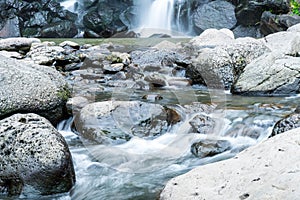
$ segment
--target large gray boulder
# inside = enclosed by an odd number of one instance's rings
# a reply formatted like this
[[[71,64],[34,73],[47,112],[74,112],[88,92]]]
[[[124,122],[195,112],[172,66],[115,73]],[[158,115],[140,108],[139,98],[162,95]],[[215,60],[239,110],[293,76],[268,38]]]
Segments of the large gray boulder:
[[[215,30],[217,29],[208,29],[198,37],[191,40],[190,43],[193,49],[198,53],[197,57],[193,59],[192,64],[187,67],[186,76],[192,79],[193,83],[198,83],[206,85],[210,88],[226,89],[230,89],[233,84],[243,71],[247,64],[248,64],[266,52],[270,51],[263,41],[250,38],[242,38],[234,39],[233,33],[227,29]]]
[[[68,99],[70,92],[67,83],[61,74],[54,69],[53,68],[34,64],[30,62],[8,58],[0,56],[0,118],[6,116],[16,113],[26,113],[31,112],[39,114],[45,117],[55,124],[61,120],[64,114],[65,103]]]
[[[300,140],[300,129],[295,129],[269,139],[257,145],[247,149],[233,158],[226,160],[201,166],[183,175],[174,178],[169,181],[160,196],[160,200],[182,200],[209,199],[213,200],[226,199],[281,199],[292,200],[297,199],[300,195],[299,183],[300,179],[299,167],[300,163],[300,150],[299,146]]]
[[[7,191],[7,195],[17,195],[22,194],[26,195],[35,194],[40,194],[44,195],[67,192],[71,189],[75,181],[75,175],[71,155],[65,140],[61,134],[52,126],[48,120],[35,114],[16,114],[0,121],[0,191]]]
[[[262,56],[256,60],[247,65],[244,69],[244,72],[240,76],[232,88],[232,93],[236,94],[251,95],[261,95],[266,96],[298,94],[300,91],[300,58],[298,57],[286,56],[278,58],[278,56],[271,53]]]
[[[205,30],[207,29],[214,28],[218,29],[225,28],[231,29],[232,28],[236,25],[237,21],[235,15],[235,6],[228,2],[227,1],[217,0],[218,1],[213,1],[202,5],[198,7],[194,14],[193,19],[195,26],[201,30]]]
[[[122,143],[127,141],[134,137],[152,138],[158,135],[163,134],[167,131],[169,125],[177,122],[181,119],[175,120],[173,118],[178,116],[174,114],[175,110],[165,108],[159,104],[155,104],[136,101],[113,101],[100,102],[89,104],[82,109],[77,117],[76,117],[74,125],[81,136],[89,141],[104,144],[111,144]]]
[[[242,73],[235,82],[231,90],[233,94],[254,95],[262,95],[267,96],[296,94],[300,91],[299,82],[300,75],[299,72],[299,64],[300,60],[298,56],[300,51],[300,33],[296,31],[287,31],[285,32],[280,32],[269,35],[262,39],[260,41],[271,50],[260,57],[254,60],[244,68]]]

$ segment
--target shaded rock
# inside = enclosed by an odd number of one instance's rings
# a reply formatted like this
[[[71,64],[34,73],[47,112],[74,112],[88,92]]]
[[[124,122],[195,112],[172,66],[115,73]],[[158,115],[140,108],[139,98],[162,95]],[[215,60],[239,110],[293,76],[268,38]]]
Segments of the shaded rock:
[[[38,43],[42,42],[38,39],[36,38],[24,38],[16,37],[18,38],[14,38],[0,39],[0,50],[15,51],[23,51],[28,52],[31,47],[33,43]]]
[[[235,36],[235,38],[243,37],[247,37],[260,38],[262,37],[262,34],[260,32],[259,26],[246,26],[241,25],[237,26],[237,27],[233,29],[233,32]]]
[[[120,14],[120,19],[124,25],[125,23],[125,25],[130,28],[135,27],[139,24],[139,20],[140,8],[137,6],[130,6]]]
[[[61,21],[49,24],[50,25],[46,25],[41,29],[41,33],[40,37],[49,38],[72,38],[76,36],[78,32],[77,28],[74,22],[69,21],[65,20],[66,21]]]
[[[135,31],[123,31],[125,32],[120,32],[113,35],[112,36],[111,38],[138,38],[139,36],[139,34],[134,32]]]
[[[8,58],[1,56],[0,57],[0,117],[2,117],[16,113],[23,112],[33,112],[41,115],[45,117],[55,124],[59,122],[64,115],[65,102],[67,101],[70,93],[67,83],[61,74],[54,69],[49,67],[38,65],[28,62]]]
[[[130,140],[133,136],[144,137],[152,137],[163,134],[167,131],[168,123],[166,110],[161,105],[135,101],[107,101],[105,102],[100,102],[87,105],[81,111],[75,120],[75,124],[77,131],[79,131],[82,137],[95,142],[103,144],[112,144],[121,143]]]
[[[0,145],[1,149],[0,158],[0,187],[1,191],[6,189],[9,195],[18,195],[22,193],[26,196],[26,190],[31,191],[31,195],[36,194],[48,195],[53,194],[67,192],[71,189],[75,182],[75,175],[71,155],[66,142],[61,134],[45,119],[35,114],[17,114],[0,121]]]
[[[232,28],[236,25],[237,21],[235,15],[235,10],[234,12],[235,7],[230,3],[226,1],[218,0],[217,1],[213,1],[198,7],[194,14],[193,19],[195,26],[201,30],[205,30],[207,29],[214,28],[218,29],[225,28],[231,29]]]
[[[0,13],[0,19],[8,22],[13,19],[13,23],[14,27],[11,26],[12,30],[17,30],[14,32],[7,32],[12,34],[5,37],[11,37],[18,33],[22,36],[27,37],[40,37],[44,35],[46,37],[69,36],[72,35],[72,31],[74,30],[70,29],[76,20],[77,19],[77,15],[63,9],[58,1],[54,0],[28,1],[10,1],[2,1],[0,6],[2,9]],[[55,31],[52,30],[55,29]]]
[[[277,14],[281,14],[288,13],[290,9],[289,1],[283,0],[242,0],[244,1],[240,1],[240,2],[236,9],[236,16],[238,23],[244,25],[244,26],[255,25],[260,22],[261,17],[263,12],[267,10],[272,10],[272,13]]]
[[[290,200],[297,199],[300,194],[298,184],[300,177],[298,167],[300,163],[299,155],[300,151],[299,145],[300,141],[300,129],[295,129],[269,139],[255,146],[251,147],[240,153],[235,157],[230,159],[201,166],[196,168],[185,174],[174,178],[169,181],[160,195],[161,200],[174,200],[211,199],[245,199],[246,197],[250,199],[286,199]]]
[[[161,33],[156,33],[158,34],[153,34],[148,37],[150,38],[171,38],[171,36],[167,34]]]
[[[211,157],[218,154],[222,153],[230,149],[231,147],[231,145],[229,141],[223,140],[214,140],[208,139],[206,140],[202,140],[198,142],[193,143],[191,147],[191,151],[193,155],[200,158]]]
[[[84,26],[87,31],[91,30],[92,31],[97,35],[101,37],[106,37],[104,38],[110,37],[119,32],[123,32],[128,30],[128,27],[124,24],[120,18],[121,14],[128,6],[128,2],[118,1],[98,1],[98,3],[94,6],[88,9],[83,17],[83,21],[82,22]],[[84,35],[87,36],[89,35]]]
[[[283,95],[298,94],[300,91],[299,79],[300,75],[300,58],[288,56],[278,57],[271,53],[262,56],[256,60],[247,65],[244,69],[244,71],[233,86],[231,92],[235,94],[252,95],[262,95],[266,96]]]
[[[11,19],[7,19],[3,27],[0,26],[0,38],[3,37],[1,38],[12,37],[19,37],[21,36],[19,26],[19,21],[18,17],[15,17]]]
[[[276,135],[290,130],[293,129],[300,127],[300,114],[293,114],[291,115],[290,115],[285,118],[278,121],[273,128],[272,133],[270,137],[272,137]]]
[[[272,33],[280,32],[281,31],[285,31],[290,27],[299,23],[300,23],[300,16],[296,15],[291,15],[287,14],[279,15],[272,14],[272,13],[268,11],[264,11],[261,18],[260,28],[260,32],[264,35],[268,35]]]

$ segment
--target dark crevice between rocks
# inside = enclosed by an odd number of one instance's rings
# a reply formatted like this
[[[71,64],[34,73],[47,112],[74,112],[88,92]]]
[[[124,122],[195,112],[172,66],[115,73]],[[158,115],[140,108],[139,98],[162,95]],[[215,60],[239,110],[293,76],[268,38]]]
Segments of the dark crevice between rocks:
[[[67,112],[67,108],[65,106],[63,107],[56,107],[52,109],[46,110],[31,110],[30,112],[27,110],[18,110],[2,115],[0,115],[0,120],[2,120],[11,116],[15,114],[23,114],[34,113],[39,115],[45,118],[50,121],[53,126],[56,127],[59,122],[65,119],[67,119],[72,116]],[[61,113],[59,113],[57,118],[52,116],[56,116],[54,115],[57,114],[57,109],[61,110]],[[26,119],[22,120],[18,122],[24,123],[27,123]],[[51,115],[50,114],[51,112],[55,112]],[[51,116],[53,117],[48,117]]]
[[[11,175],[13,176],[1,177],[0,178],[0,193],[9,195],[8,196],[8,197],[19,196],[22,192],[24,185],[24,183],[22,179],[16,175]]]

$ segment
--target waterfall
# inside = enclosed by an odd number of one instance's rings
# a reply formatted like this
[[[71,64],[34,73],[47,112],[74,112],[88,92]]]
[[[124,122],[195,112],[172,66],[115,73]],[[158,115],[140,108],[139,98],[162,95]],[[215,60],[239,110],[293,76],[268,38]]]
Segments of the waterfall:
[[[62,6],[66,9],[72,12],[75,12],[76,10],[76,6],[77,0],[68,0],[61,2],[61,6]]]
[[[140,9],[138,29],[142,32],[144,30],[150,31],[151,34],[158,33],[165,33],[171,35],[190,35],[191,31],[190,14],[190,0],[145,0],[137,3],[137,5]],[[146,34],[145,36],[150,36]]]
[[[163,29],[170,30],[172,29],[171,24],[174,12],[174,1],[176,0],[155,0],[152,4],[147,15],[147,17],[145,20],[144,27],[146,28]]]

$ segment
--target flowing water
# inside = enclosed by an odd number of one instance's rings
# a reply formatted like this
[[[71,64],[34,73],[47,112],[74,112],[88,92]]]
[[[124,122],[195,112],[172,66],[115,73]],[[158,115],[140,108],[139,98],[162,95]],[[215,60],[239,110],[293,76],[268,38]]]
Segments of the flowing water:
[[[76,12],[76,6],[77,0],[67,0],[62,2],[61,1],[61,6],[63,6],[63,7],[71,12]]]
[[[156,94],[158,93],[167,98],[160,104],[173,105],[179,113],[183,115],[183,119],[181,122],[169,129],[168,133],[160,136],[152,140],[139,138],[133,138],[126,143],[113,146],[96,145],[88,146],[84,144],[76,134],[72,132],[70,126],[72,119],[69,119],[60,123],[58,128],[67,140],[74,160],[77,182],[70,194],[52,198],[53,199],[103,199],[107,200],[112,199],[156,199],[167,181],[173,177],[184,173],[197,166],[229,158],[249,146],[254,145],[264,140],[270,135],[272,128],[276,121],[287,114],[291,113],[299,101],[300,97],[281,98],[277,97],[243,97],[226,94],[224,99],[218,101],[219,106],[210,116],[221,125],[210,135],[187,133],[190,121],[196,113],[187,113],[183,111],[183,106],[178,104],[178,97],[174,95],[174,91],[168,90],[151,91],[148,93]],[[194,156],[190,150],[191,144],[200,139],[220,139],[229,141],[231,145],[230,149],[220,154],[214,156],[201,159]],[[208,102],[212,100],[211,93],[206,90],[194,88],[197,101],[204,102]],[[139,90],[136,93],[131,95],[132,100],[139,99]],[[103,101],[108,99],[112,96],[108,93],[102,95]],[[179,100],[188,104],[191,100]],[[117,96],[122,98],[122,93]],[[192,92],[187,89],[186,93]],[[123,92],[125,97],[127,92]],[[255,137],[248,137],[255,135]]]
[[[139,32],[142,37],[146,37],[151,36],[151,34],[159,33],[163,33],[168,34],[174,36],[181,36],[192,35],[191,5],[189,0],[146,0],[136,3],[139,8],[140,12],[138,15],[139,23],[137,27],[137,32]]]

